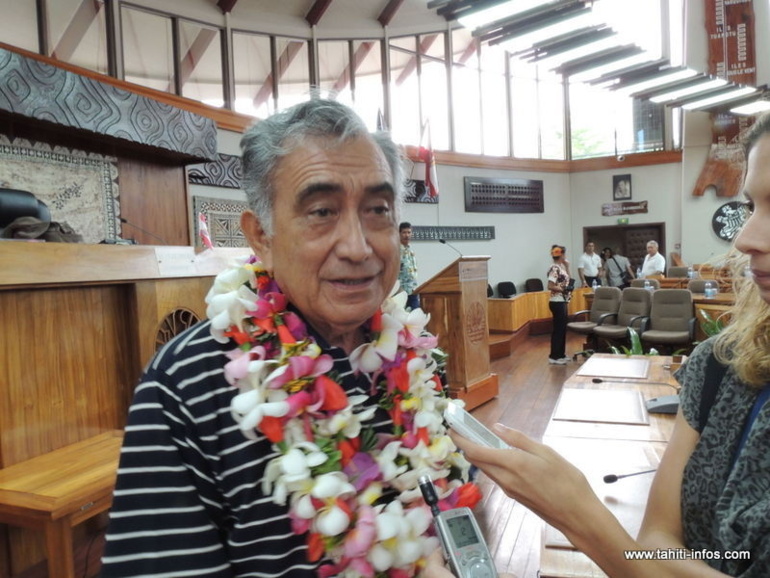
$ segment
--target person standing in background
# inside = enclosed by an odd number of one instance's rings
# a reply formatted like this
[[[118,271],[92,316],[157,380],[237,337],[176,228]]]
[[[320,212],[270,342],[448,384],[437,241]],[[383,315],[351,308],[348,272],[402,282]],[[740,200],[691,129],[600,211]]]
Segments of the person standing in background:
[[[578,273],[583,287],[591,287],[594,282],[601,285],[602,262],[601,257],[595,253],[595,244],[590,241],[586,244],[584,253],[581,256],[578,265]]]
[[[551,346],[548,364],[564,365],[568,363],[570,358],[566,356],[566,333],[568,317],[567,308],[574,282],[570,280],[569,263],[566,259],[566,248],[558,245],[553,245],[551,251],[553,263],[549,269],[547,275],[548,289],[550,293],[549,305],[553,318],[553,327],[551,337]]]
[[[647,251],[641,270],[641,277],[643,278],[654,275],[663,275],[666,269],[666,260],[658,251],[658,243],[653,240],[648,242],[646,247]]]
[[[630,286],[630,280],[635,276],[631,268],[629,259],[621,254],[613,252],[612,248],[606,247],[602,251],[602,255],[604,259],[604,271],[606,272],[607,284],[612,287],[624,288]],[[624,272],[626,276],[624,279]]]
[[[420,307],[419,295],[415,294],[414,291],[417,286],[417,268],[415,255],[410,245],[410,241],[412,236],[412,228],[410,222],[401,222],[399,226],[399,232],[401,245],[400,252],[400,261],[399,282],[402,290],[408,294],[406,306],[410,309],[416,309]]]

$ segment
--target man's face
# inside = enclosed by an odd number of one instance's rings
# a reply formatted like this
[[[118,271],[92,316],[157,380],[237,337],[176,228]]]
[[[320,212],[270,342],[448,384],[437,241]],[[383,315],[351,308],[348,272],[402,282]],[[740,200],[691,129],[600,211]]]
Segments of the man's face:
[[[402,245],[407,246],[409,245],[412,235],[412,229],[407,227],[400,230],[399,234],[400,236],[400,241]]]
[[[254,215],[247,211],[242,222],[250,244],[291,302],[301,311],[307,321],[330,342],[335,342],[339,336],[354,331],[375,312],[393,288],[397,277],[400,260],[392,174],[385,158],[375,143],[367,137],[360,137],[341,143],[321,138],[308,138],[277,164],[273,177],[275,195],[273,213],[273,237],[266,237]]]
[[[649,244],[646,246],[647,252],[650,256],[654,256],[657,252],[657,247],[653,244]]]
[[[587,254],[593,254],[595,249],[595,247],[594,243],[588,243],[585,249]]]

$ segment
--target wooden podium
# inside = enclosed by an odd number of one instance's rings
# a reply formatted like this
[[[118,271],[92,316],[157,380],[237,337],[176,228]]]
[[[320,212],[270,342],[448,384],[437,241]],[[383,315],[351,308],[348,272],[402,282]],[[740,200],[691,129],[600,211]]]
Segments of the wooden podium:
[[[489,333],[487,318],[487,262],[490,256],[464,256],[459,258],[415,290],[420,296],[422,309],[431,315],[427,329],[439,337],[439,345],[448,355],[446,370],[450,395],[465,401],[467,409],[471,409],[495,397],[498,393],[498,376],[490,372]]]

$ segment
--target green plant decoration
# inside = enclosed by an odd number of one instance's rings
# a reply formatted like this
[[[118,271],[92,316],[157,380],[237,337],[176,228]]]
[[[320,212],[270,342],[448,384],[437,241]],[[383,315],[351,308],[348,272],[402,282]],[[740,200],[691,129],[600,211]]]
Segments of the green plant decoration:
[[[631,348],[622,345],[620,348],[613,346],[610,347],[612,353],[619,355],[624,355],[628,356],[635,355],[658,355],[658,351],[654,348],[650,348],[649,352],[645,353],[642,346],[641,340],[637,331],[633,327],[628,327],[627,330],[631,344]]]

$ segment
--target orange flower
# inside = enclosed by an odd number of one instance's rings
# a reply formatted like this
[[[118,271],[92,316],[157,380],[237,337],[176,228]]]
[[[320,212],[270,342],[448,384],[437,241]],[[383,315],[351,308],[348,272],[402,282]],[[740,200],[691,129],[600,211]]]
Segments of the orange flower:
[[[377,334],[381,332],[383,327],[382,316],[383,318],[383,313],[381,309],[378,309],[371,319],[371,331]]]
[[[283,424],[280,418],[269,416],[264,416],[258,426],[260,430],[271,442],[276,443],[283,441]]]
[[[292,344],[296,343],[296,340],[286,325],[280,324],[282,325],[278,325],[276,329],[280,340],[282,344]]]
[[[346,438],[338,442],[338,448],[341,453],[341,457],[340,462],[343,467],[347,466],[353,457],[358,451],[360,447],[360,438],[354,438],[350,439]]]
[[[234,339],[238,345],[243,345],[250,342],[251,340],[248,334],[240,330],[233,324],[223,335],[226,337],[230,337]]]

